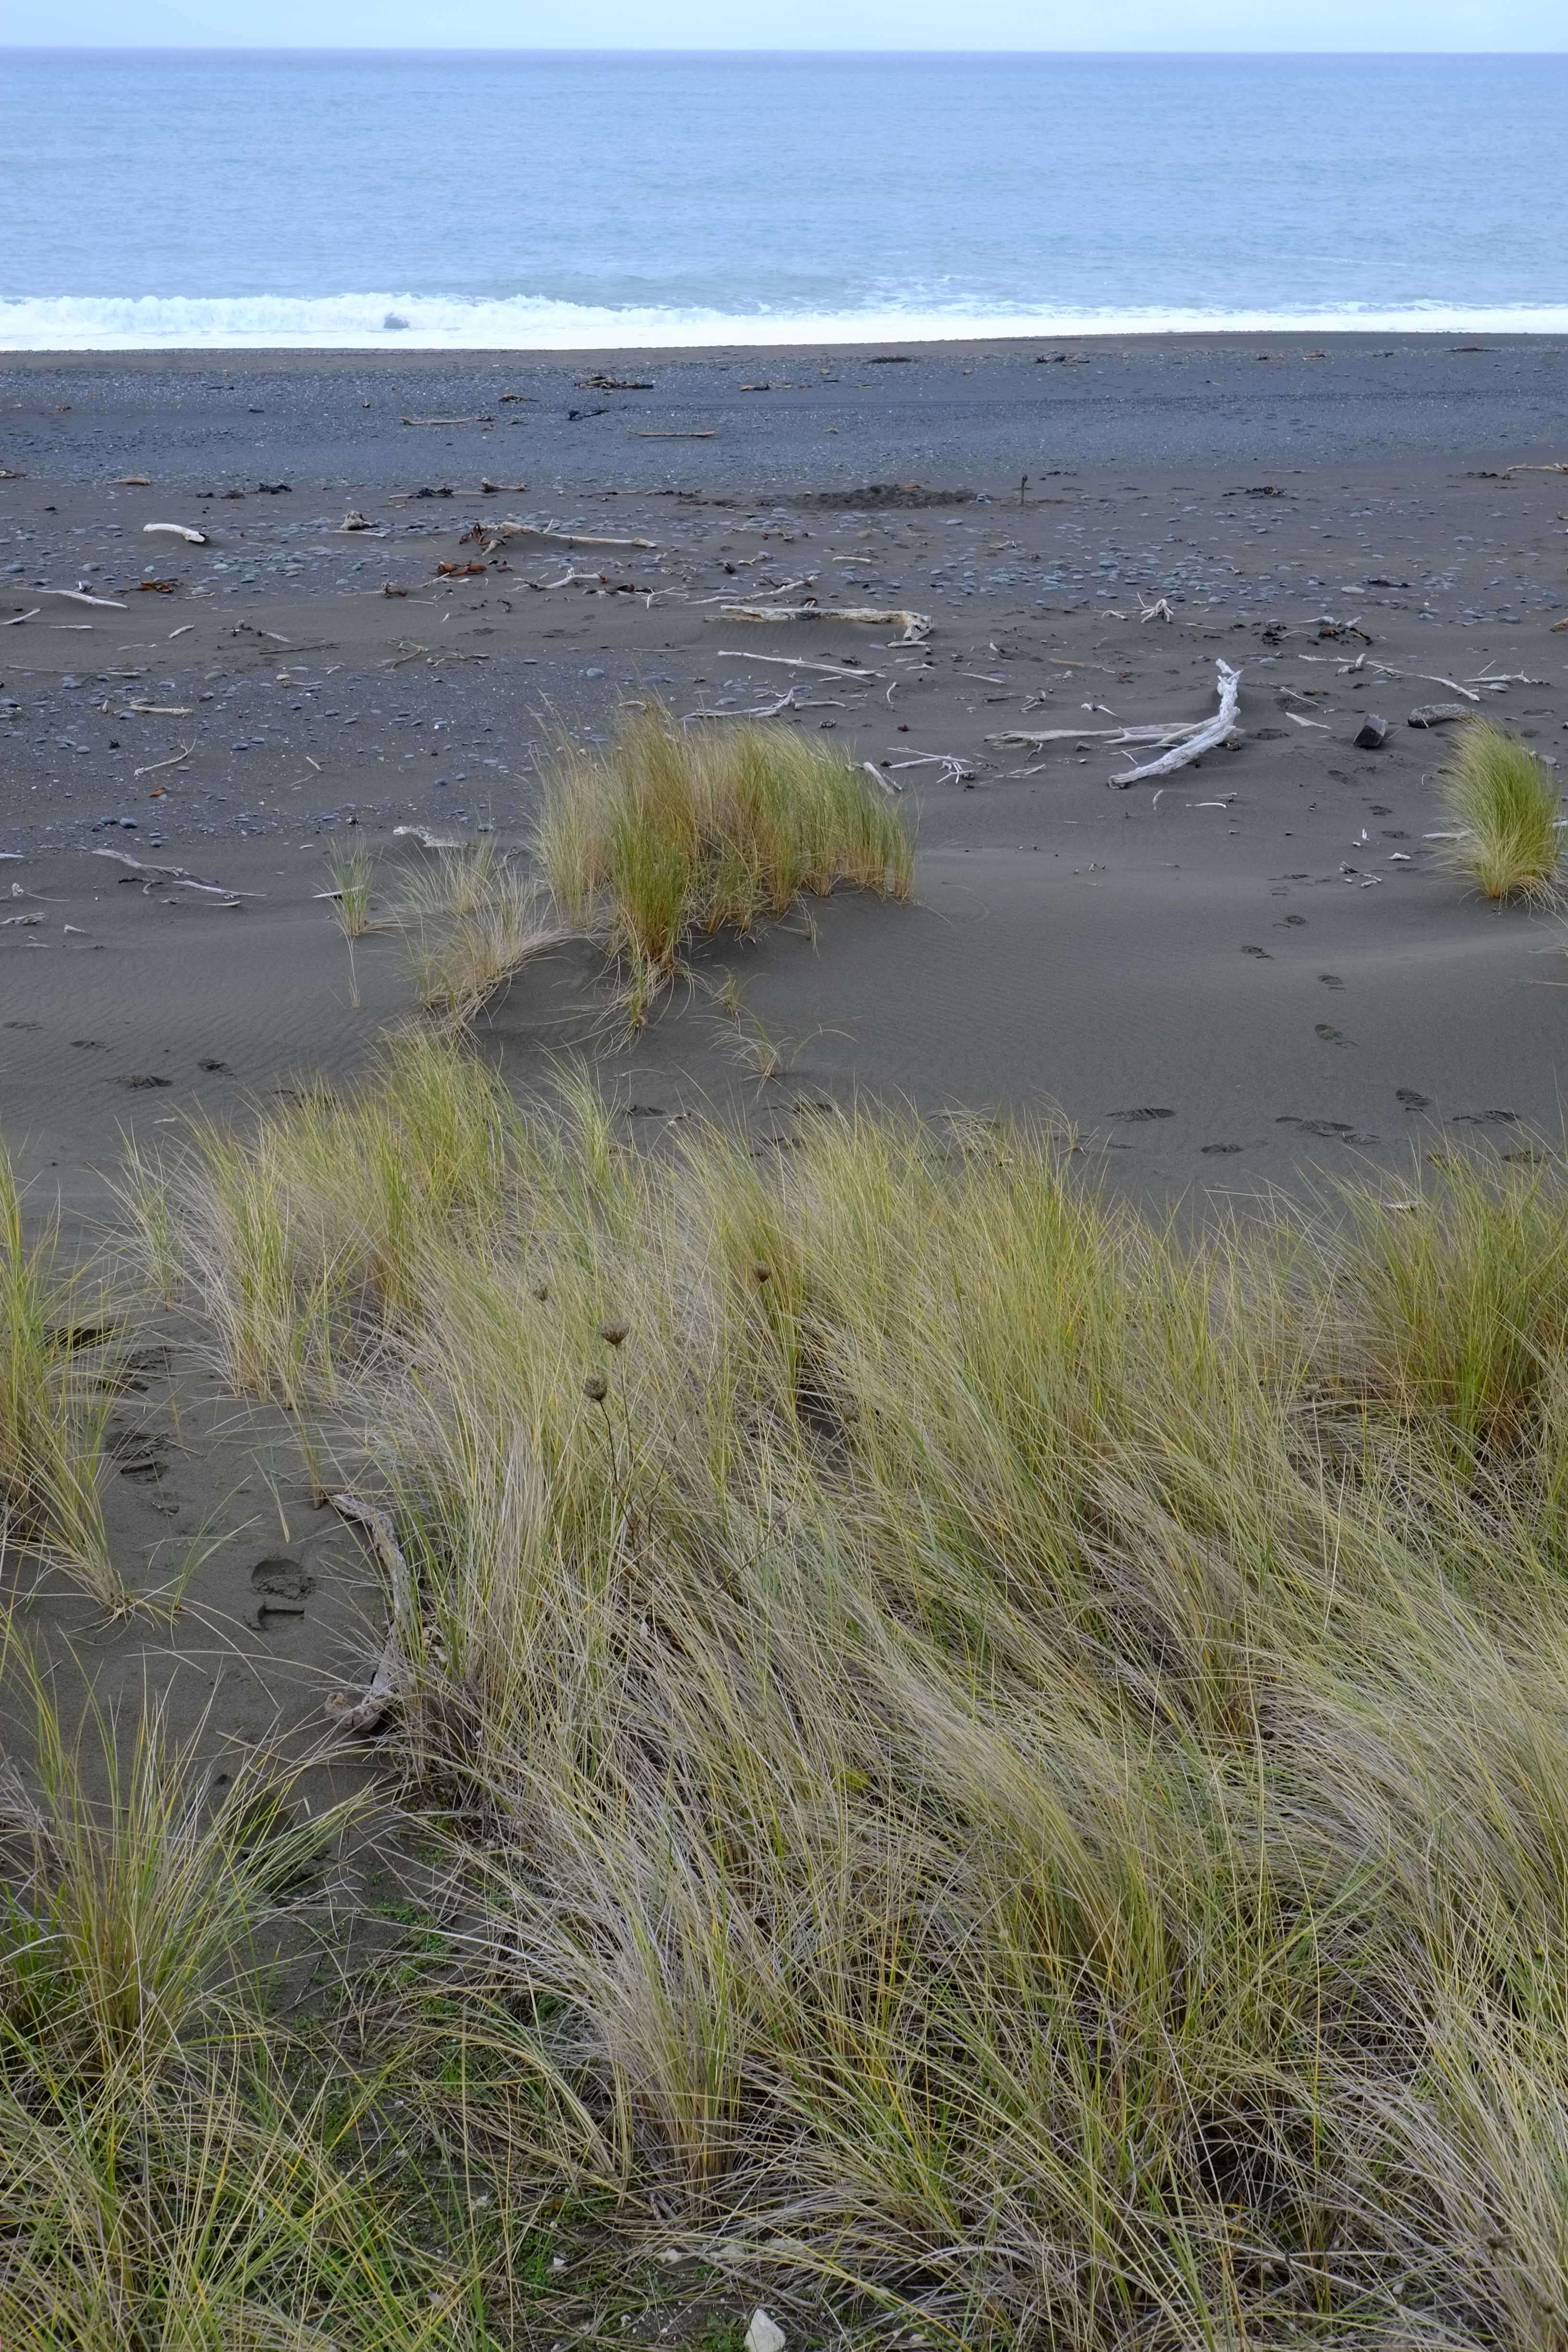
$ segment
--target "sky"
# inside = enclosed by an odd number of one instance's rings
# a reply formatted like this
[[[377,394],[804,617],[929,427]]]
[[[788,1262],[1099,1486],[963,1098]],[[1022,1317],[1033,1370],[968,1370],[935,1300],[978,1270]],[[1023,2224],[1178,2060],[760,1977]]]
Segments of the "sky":
[[[1336,51],[1568,51],[1568,0],[0,0],[0,44],[280,47],[820,50]]]

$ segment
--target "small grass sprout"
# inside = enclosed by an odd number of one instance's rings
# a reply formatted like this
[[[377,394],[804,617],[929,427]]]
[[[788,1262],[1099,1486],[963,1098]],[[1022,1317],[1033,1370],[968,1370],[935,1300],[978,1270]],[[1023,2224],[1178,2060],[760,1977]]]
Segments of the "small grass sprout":
[[[364,935],[371,927],[371,898],[376,866],[375,856],[367,845],[333,840],[327,850],[326,862],[332,894],[334,917],[345,939],[352,941]]]

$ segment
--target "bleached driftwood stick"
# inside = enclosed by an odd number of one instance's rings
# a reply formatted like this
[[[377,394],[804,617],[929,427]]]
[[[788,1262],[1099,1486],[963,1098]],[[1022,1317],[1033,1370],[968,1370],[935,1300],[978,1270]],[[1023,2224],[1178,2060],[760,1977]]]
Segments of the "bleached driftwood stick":
[[[496,544],[513,536],[530,536],[549,540],[567,547],[600,547],[653,551],[658,543],[647,538],[581,533],[563,530],[552,524],[538,525],[508,519],[496,524],[481,526],[487,542]]]
[[[143,535],[169,535],[177,537],[192,544],[203,545],[207,543],[207,535],[198,529],[174,522],[149,522],[142,526]]]
[[[336,1693],[326,1702],[329,1709],[347,1731],[361,1732],[375,1727],[396,1699],[405,1676],[406,1654],[418,1624],[415,1584],[388,1513],[350,1493],[338,1493],[327,1498],[342,1517],[365,1528],[379,1561],[387,1577],[391,1596],[390,1622],[383,1649],[365,1693],[356,1701],[346,1693]]]
[[[34,589],[31,593],[101,608],[121,610],[129,609],[123,602],[96,596],[84,590],[51,589]]]
[[[1123,789],[1136,782],[1173,772],[1192,762],[1227,740],[1237,727],[1241,672],[1221,658],[1216,661],[1219,708],[1215,716],[1177,746],[1165,751],[1160,758],[1108,781],[1113,788]]]
[[[150,889],[154,884],[175,885],[229,899],[267,895],[238,892],[190,874],[187,869],[147,864],[126,853],[100,846],[89,854],[119,863],[148,877],[146,887]]]
[[[195,747],[194,739],[192,742],[179,752],[167,759],[136,768],[133,772],[133,780],[139,780],[146,774],[180,765],[191,756]],[[112,853],[101,851],[95,854],[109,855]]]
[[[720,649],[716,657],[784,667],[840,677],[877,679],[883,674],[872,668],[847,663],[820,662],[800,657],[765,656],[739,649]]]
[[[918,644],[930,635],[932,625],[931,617],[905,608],[834,607],[810,604],[788,607],[734,604],[724,604],[716,616],[758,624],[827,620],[881,625],[902,625],[903,635],[893,642],[902,645]]]
[[[1183,742],[1208,721],[1191,721],[1168,725],[1153,724],[1108,729],[1060,728],[1045,730],[1013,730],[986,737],[986,740],[1005,747],[1042,748],[1055,741],[1104,740],[1114,748],[1128,744],[1167,745]]]

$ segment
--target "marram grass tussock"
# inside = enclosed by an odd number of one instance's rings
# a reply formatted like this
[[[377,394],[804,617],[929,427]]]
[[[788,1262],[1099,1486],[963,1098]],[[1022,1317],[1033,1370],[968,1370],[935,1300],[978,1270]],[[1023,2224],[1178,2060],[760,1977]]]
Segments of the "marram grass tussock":
[[[1446,803],[1465,832],[1454,850],[1454,861],[1488,899],[1500,900],[1513,896],[1545,897],[1552,894],[1559,871],[1562,838],[1558,824],[1560,795],[1549,772],[1532,751],[1500,727],[1477,719],[1464,722],[1441,785]]]
[[[420,2089],[422,2130],[481,2155],[500,2205],[591,2192],[824,2315],[806,2329],[1099,2352],[1194,2345],[1555,2347],[1568,2330],[1568,1923],[1561,1897],[1568,1784],[1568,1178],[1561,1163],[1458,1155],[1397,1215],[1352,1192],[1337,1217],[1181,1240],[1086,1185],[1047,1132],[820,1114],[765,1168],[720,1129],[695,1126],[663,1153],[635,1148],[587,1083],[522,1108],[449,1041],[404,1040],[357,1098],[278,1111],[243,1145],[195,1134],[144,1230],[185,1236],[184,1292],[236,1381],[289,1389],[391,1507],[421,1591],[398,1711],[402,1761],[439,1800],[451,1940],[388,2001],[393,2047],[437,2002],[445,2056]],[[476,2249],[475,2306],[517,2322],[522,2284],[510,2241]],[[258,1344],[241,1348],[250,1232],[270,1236]]]

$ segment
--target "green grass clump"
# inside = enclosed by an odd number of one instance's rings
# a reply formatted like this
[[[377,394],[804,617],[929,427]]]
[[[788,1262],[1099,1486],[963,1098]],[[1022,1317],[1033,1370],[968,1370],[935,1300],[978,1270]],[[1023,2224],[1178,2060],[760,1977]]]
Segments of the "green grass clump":
[[[603,928],[629,977],[634,1020],[669,977],[690,938],[728,929],[745,933],[763,914],[783,915],[804,892],[825,896],[841,882],[894,898],[907,898],[912,877],[912,845],[906,825],[863,775],[839,755],[788,731],[748,725],[683,730],[663,710],[626,716],[605,754],[564,747],[548,782],[536,841],[540,861],[560,908],[583,927]]]
[[[1557,879],[1561,851],[1558,792],[1536,755],[1495,724],[1473,719],[1464,724],[1442,786],[1447,808],[1466,831],[1455,852],[1457,861],[1489,899],[1546,894]]]
[[[443,2143],[504,2152],[509,2212],[595,2184],[684,2247],[750,2248],[757,2291],[829,2305],[817,2333],[874,2325],[963,2344],[1130,2352],[1152,2345],[1490,2344],[1542,2352],[1568,2326],[1568,1919],[1561,1899],[1568,1783],[1568,1174],[1458,1154],[1406,1213],[1352,1197],[1335,1224],[1180,1238],[1093,1190],[1046,1132],[826,1114],[764,1169],[731,1136],[698,1125],[667,1155],[630,1148],[588,1087],[510,1110],[479,1062],[427,1039],[338,1112],[354,1172],[331,1193],[321,1144],[289,1112],[268,1120],[225,1181],[288,1194],[300,1300],[329,1282],[337,1412],[391,1508],[419,1588],[393,1741],[442,1802],[436,1914],[454,1929],[435,1963],[447,2052],[421,2111]],[[400,1285],[384,1286],[367,1237],[391,1231],[382,1163],[395,1149],[419,1171],[395,1212]],[[519,2284],[492,2248],[483,2294],[499,2313]],[[346,1233],[362,1236],[354,1284],[336,1282]]]
[[[0,1836],[6,1868],[0,1894],[0,2339],[10,2352],[234,2352],[241,2347],[410,2352],[469,2342],[462,2267],[420,2254],[378,2190],[363,2089],[321,2063],[307,2068],[303,2046],[263,2006],[260,1941],[287,1922],[289,1889],[333,1851],[350,1818],[343,1808],[294,1820],[288,1782],[245,1765],[217,1799],[190,1742],[173,1742],[154,1705],[125,1743],[107,1720],[94,1724],[83,1747],[66,1740],[58,1715],[35,1685],[36,1771],[8,1778]]]
[[[103,1518],[104,1438],[110,1391],[95,1351],[103,1337],[100,1300],[96,1312],[81,1284],[57,1269],[58,1233],[50,1224],[31,1243],[25,1237],[21,1192],[9,1157],[0,1144],[0,1544],[20,1545],[64,1570],[106,1608],[117,1611],[125,1605],[126,1591],[111,1559]]]

